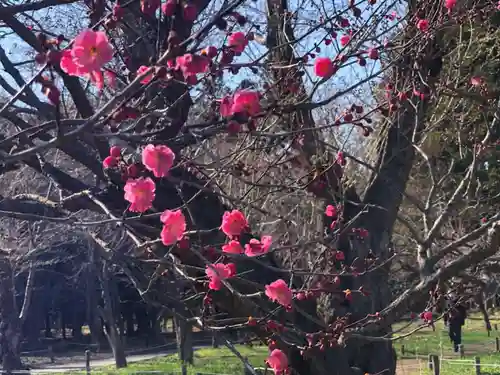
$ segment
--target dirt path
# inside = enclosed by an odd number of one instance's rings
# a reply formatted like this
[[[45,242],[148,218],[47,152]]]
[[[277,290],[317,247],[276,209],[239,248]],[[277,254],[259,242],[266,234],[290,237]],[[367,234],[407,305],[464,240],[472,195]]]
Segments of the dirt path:
[[[65,373],[69,371],[80,370],[85,370],[85,362],[73,362],[71,363],[61,364],[59,365],[55,364],[48,367],[37,369],[31,369],[31,374],[58,373]],[[148,360],[156,358],[165,356],[172,353],[164,352],[162,353],[151,354],[137,355],[133,355],[127,356],[127,362],[130,363]],[[91,361],[91,368],[96,368],[114,365],[114,358],[108,358],[106,359],[98,359]]]
[[[32,374],[59,373],[67,373],[68,371],[85,370],[85,361],[75,361],[73,362],[69,362],[58,364],[45,365],[38,368],[34,368],[30,370]],[[176,353],[176,349],[167,349],[160,352],[145,354],[135,354],[127,355],[127,362],[130,363],[143,361],[161,357]],[[91,359],[90,365],[92,369],[114,365],[114,358],[112,357],[107,358]],[[207,346],[196,346],[192,349],[197,350]]]

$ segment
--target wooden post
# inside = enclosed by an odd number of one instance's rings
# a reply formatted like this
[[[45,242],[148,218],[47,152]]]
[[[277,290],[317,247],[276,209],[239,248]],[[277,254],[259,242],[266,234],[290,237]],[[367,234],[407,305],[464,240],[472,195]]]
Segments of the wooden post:
[[[85,360],[86,374],[89,375],[91,373],[90,360],[91,355],[90,354],[90,350],[87,349],[85,352]]]
[[[495,322],[494,327],[495,331],[498,331],[498,326]]]
[[[476,375],[481,375],[480,360],[480,358],[479,357],[475,357],[475,365]]]
[[[428,367],[431,371],[433,368],[433,356],[434,355],[430,354],[428,356]]]
[[[460,356],[461,358],[465,358],[464,348],[462,344],[459,345],[459,350]]]
[[[496,352],[500,352],[500,339],[497,337],[495,337],[495,342]]]
[[[405,353],[405,349],[404,345],[401,345],[401,355],[404,355]]]
[[[432,357],[432,361],[433,373],[435,375],[440,375],[440,367],[439,358],[437,355],[433,355]]]

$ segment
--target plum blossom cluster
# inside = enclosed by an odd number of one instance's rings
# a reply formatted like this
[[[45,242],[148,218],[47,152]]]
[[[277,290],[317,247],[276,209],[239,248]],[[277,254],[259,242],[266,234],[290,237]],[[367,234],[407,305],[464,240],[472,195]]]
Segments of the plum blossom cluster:
[[[230,117],[234,115],[239,114],[246,116],[254,116],[258,114],[261,110],[260,100],[260,96],[258,92],[254,91],[246,90],[237,90],[233,96],[226,96],[221,100],[220,105],[220,113],[222,117]]]
[[[138,168],[135,164],[127,167],[127,172],[125,176],[127,179],[124,189],[125,193],[125,198],[130,204],[129,210],[133,212],[144,212],[151,208],[155,197],[155,182],[149,177],[141,177],[137,178]],[[150,144],[143,149],[142,156],[142,166],[148,171],[152,172],[155,177],[159,178],[168,176],[168,174],[173,165],[175,159],[175,155],[169,147],[164,145],[154,145]],[[119,164],[120,160],[121,150],[112,147],[110,155],[104,161],[104,167],[109,168],[114,167]]]
[[[321,78],[327,79],[334,75],[338,70],[341,64],[347,60],[347,56],[343,54],[339,54],[335,59],[331,59],[327,57],[317,57],[314,62],[313,70],[315,75]],[[379,47],[372,47],[366,50],[360,51],[357,54],[357,61],[360,66],[366,66],[366,57],[372,60],[379,60]],[[345,35],[340,38],[340,42],[342,46],[346,46],[350,41],[351,35]]]
[[[243,248],[239,240],[242,233],[248,229],[248,221],[242,212],[238,210],[233,210],[224,212],[220,229],[229,239],[228,243],[222,246],[222,251],[227,254],[244,254],[250,257],[259,256],[268,252],[272,243],[272,236],[263,236],[259,239],[252,238]],[[290,310],[293,297],[293,293],[284,280],[279,279],[265,286],[265,294],[271,300]],[[209,288],[213,290],[220,290],[222,286],[221,280],[229,278],[235,275],[235,268],[234,263],[224,264],[219,263],[207,266],[206,273],[210,281]]]
[[[110,150],[110,155],[104,160],[103,164],[105,168],[111,168],[123,165],[126,169],[122,172],[127,179],[124,188],[124,199],[130,203],[128,211],[142,213],[151,208],[155,197],[156,184],[152,178],[143,176],[136,178],[140,171],[139,167],[134,164],[127,166],[122,157],[122,152],[120,148],[113,146]],[[162,145],[154,145],[150,144],[145,147],[142,152],[142,167],[144,171],[149,171],[157,178],[167,177],[175,161],[175,154],[168,146]],[[172,245],[182,240],[186,229],[186,220],[181,210],[165,210],[160,217],[163,227],[160,235],[162,242],[165,246]]]
[[[268,252],[272,243],[272,236],[263,236],[259,239],[253,238],[243,248],[238,240],[243,231],[248,230],[248,221],[242,212],[238,210],[233,210],[231,211],[226,211],[223,216],[220,229],[230,240],[227,244],[222,247],[223,252],[231,254],[244,254],[247,256],[252,257],[262,255]]]
[[[177,71],[181,73],[186,83],[193,85],[197,83],[198,79],[197,75],[210,72],[220,74],[224,73],[222,68],[232,62],[235,56],[241,55],[248,44],[249,40],[253,38],[252,34],[247,35],[242,32],[230,33],[228,40],[228,45],[219,49],[213,46],[210,46],[202,50],[200,54],[187,53],[183,55],[167,61],[167,65],[168,71]],[[137,75],[141,75],[149,71],[140,83],[147,84],[153,79],[155,72],[160,78],[164,78],[167,69],[164,67],[150,67],[142,65],[137,71]],[[255,104],[249,109],[237,109],[249,100],[237,100],[236,109],[234,112],[255,112]],[[184,12],[188,11],[195,20],[197,13],[197,9],[193,6],[188,4],[184,8]],[[169,15],[175,8],[176,4],[169,1],[162,6]],[[176,33],[172,32],[168,38],[169,43],[174,44],[178,42]],[[153,3],[155,7],[160,4]],[[237,71],[230,70],[234,73]],[[216,61],[219,56],[221,58]]]
[[[153,17],[158,9],[161,8],[161,12],[167,17],[170,17],[174,15],[178,5],[177,1],[173,0],[169,0],[162,5],[160,0],[141,0],[140,5],[141,11],[148,16]],[[181,7],[182,12],[181,13],[184,20],[191,22],[195,20],[198,14],[198,9],[193,3],[189,2],[185,2]]]
[[[238,239],[248,227],[248,221],[242,212],[238,210],[233,210],[224,213],[220,229],[229,238],[229,242],[222,247],[223,253],[234,254],[244,254],[250,257],[262,255],[268,252],[272,243],[272,236],[263,236],[259,239],[252,238],[243,248]],[[144,212],[151,208],[155,197],[155,183],[152,178],[142,176],[137,178],[129,178],[126,182],[124,189],[124,199],[130,203],[129,210],[133,212]],[[173,166],[176,156],[170,148],[164,145],[155,145],[149,144],[142,151],[142,163],[145,169],[150,172],[157,178],[166,177]],[[186,220],[181,210],[165,210],[159,218],[163,225],[160,237],[165,246],[172,245],[182,240],[186,231]],[[236,275],[236,267],[234,263],[225,264],[219,263],[206,266],[206,274],[209,279],[209,288],[213,290],[220,290],[223,285],[222,281]],[[293,297],[293,293],[284,281],[280,279],[266,286],[265,293],[269,299],[290,308]],[[122,150],[117,147],[111,147],[109,156],[103,162],[105,168],[112,168],[124,163],[122,159]]]
[[[220,290],[222,287],[222,280],[233,277],[236,273],[236,267],[234,263],[225,264],[221,263],[207,265],[206,270],[206,274],[209,279],[209,288],[213,290]]]

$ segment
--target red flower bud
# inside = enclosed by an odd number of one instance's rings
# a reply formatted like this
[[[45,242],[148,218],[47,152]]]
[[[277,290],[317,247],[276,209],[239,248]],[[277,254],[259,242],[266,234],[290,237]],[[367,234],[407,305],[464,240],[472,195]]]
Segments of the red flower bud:
[[[114,157],[113,156],[109,156],[105,158],[103,162],[103,167],[106,168],[111,168],[117,165],[118,164],[118,160]]]

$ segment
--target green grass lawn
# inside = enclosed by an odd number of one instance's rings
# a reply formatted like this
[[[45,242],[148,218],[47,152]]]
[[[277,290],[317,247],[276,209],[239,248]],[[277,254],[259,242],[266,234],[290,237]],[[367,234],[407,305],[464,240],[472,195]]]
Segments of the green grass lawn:
[[[427,327],[409,336],[394,342],[394,346],[400,358],[408,355],[412,358],[417,355],[422,356],[427,356],[428,354],[447,355],[453,355],[453,347],[448,336],[448,332],[442,321],[435,323],[436,330],[434,332],[431,327]],[[486,354],[495,352],[495,337],[500,337],[500,332],[492,330],[489,338],[484,326],[484,321],[477,319],[468,319],[463,327],[462,334],[462,341],[466,354],[474,355],[475,353]],[[416,328],[421,322],[416,322],[394,335],[399,336]],[[401,323],[392,327],[395,331],[406,325]],[[500,317],[491,321],[492,325],[496,322],[500,327]],[[404,355],[401,347],[404,346]]]
[[[500,353],[496,353],[495,337],[500,337],[500,332],[492,330],[489,338],[484,326],[484,322],[477,316],[472,316],[466,323],[463,328],[462,342],[466,358],[462,359],[453,352],[453,347],[449,339],[447,330],[442,322],[437,322],[435,331],[428,327],[409,336],[393,343],[398,355],[399,367],[397,375],[421,375],[434,374],[427,366],[428,355],[433,354],[445,357],[441,364],[440,375],[475,375],[474,357],[480,357],[482,365],[481,374],[489,375],[496,374],[500,375]],[[418,322],[399,332],[396,336],[412,330],[417,327]],[[500,315],[491,319],[492,325],[496,323],[500,326]],[[395,331],[406,324],[398,324],[394,327]],[[498,365],[498,367],[486,366],[489,364]],[[420,359],[420,364],[415,359]],[[404,345],[404,352],[401,350]]]
[[[482,366],[481,375],[500,375],[500,353],[495,353],[495,337],[500,337],[500,333],[494,330],[488,338],[483,321],[475,316],[468,320],[463,328],[463,342],[466,358],[462,360],[453,352],[446,328],[441,321],[437,323],[435,332],[429,326],[401,340],[394,341],[395,350],[398,354],[398,368],[397,375],[429,375],[434,373],[427,366],[427,359],[429,354],[434,354],[446,358],[441,364],[441,375],[475,375],[474,357],[479,356],[482,364],[498,364],[499,367]],[[194,355],[194,366],[188,366],[188,375],[194,375],[198,373],[224,375],[243,375],[243,366],[240,360],[224,347],[218,349],[208,348],[197,350]],[[161,372],[165,374],[179,373],[181,367],[176,353],[168,356],[142,362],[132,363],[125,369],[117,370],[111,366],[98,371],[93,369],[92,373],[113,375],[138,373],[150,371]],[[255,367],[265,367],[264,362],[268,354],[267,346],[256,346],[250,347],[241,345],[236,348]],[[412,330],[418,326],[419,322],[416,322],[396,334],[400,335]],[[492,324],[497,323],[500,327],[500,315],[492,319]],[[395,331],[407,324],[398,324],[394,326]],[[402,355],[402,348],[403,344],[405,349]]]
[[[243,366],[240,360],[225,347],[221,347],[217,349],[206,348],[195,351],[194,356],[194,362],[193,366],[188,366],[188,375],[194,375],[198,373],[209,374],[243,375]],[[169,374],[180,373],[181,367],[177,354],[173,354],[163,357],[161,357],[151,360],[133,363],[129,364],[127,368],[116,370],[113,366],[97,371],[92,370],[92,373],[115,375],[122,374],[130,374],[151,371],[161,372],[164,374]],[[264,362],[268,355],[268,349],[264,346],[255,346],[251,347],[238,345],[237,348],[241,355],[248,358],[248,360],[254,367],[265,367]]]

